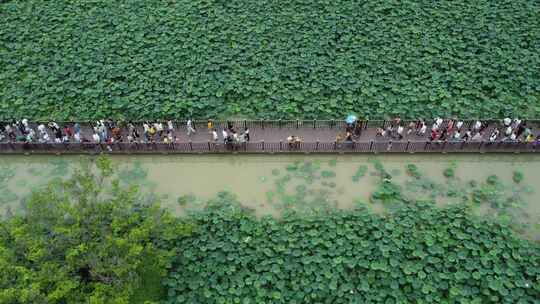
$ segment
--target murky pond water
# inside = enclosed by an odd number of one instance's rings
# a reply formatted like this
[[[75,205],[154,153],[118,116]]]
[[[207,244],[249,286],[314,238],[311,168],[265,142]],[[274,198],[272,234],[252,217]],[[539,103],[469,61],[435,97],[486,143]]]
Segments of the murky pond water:
[[[233,193],[244,206],[254,209],[256,215],[275,215],[285,209],[303,210],[332,207],[349,208],[364,202],[375,211],[383,211],[400,205],[395,201],[405,201],[413,199],[432,200],[441,205],[462,202],[472,205],[476,212],[501,218],[511,223],[525,224],[528,236],[539,239],[540,207],[540,155],[427,155],[416,155],[259,155],[239,156],[227,155],[191,156],[112,156],[113,162],[118,165],[119,176],[125,183],[139,183],[148,191],[152,191],[162,196],[162,204],[179,214],[196,207],[223,191]],[[0,209],[2,213],[18,211],[21,201],[31,190],[44,184],[52,177],[65,177],[78,163],[81,157],[77,156],[1,156],[0,161]]]

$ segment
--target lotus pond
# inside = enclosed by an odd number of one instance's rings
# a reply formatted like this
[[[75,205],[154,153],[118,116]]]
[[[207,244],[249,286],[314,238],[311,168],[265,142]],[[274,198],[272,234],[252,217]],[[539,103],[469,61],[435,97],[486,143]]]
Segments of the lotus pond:
[[[460,203],[468,204],[475,214],[489,216],[508,224],[527,238],[540,239],[540,205],[536,199],[540,190],[540,157],[533,155],[467,155],[445,156],[441,155],[333,156],[316,155],[296,156],[287,155],[275,156],[113,156],[113,162],[117,165],[121,181],[129,184],[138,183],[149,196],[159,197],[163,205],[179,215],[202,209],[208,199],[227,193],[234,196],[243,206],[253,210],[257,216],[271,215],[278,216],[284,211],[295,211],[311,213],[332,209],[351,209],[361,205],[377,213],[399,209],[411,201],[433,202],[441,206]],[[5,214],[24,211],[24,198],[32,190],[45,184],[50,178],[66,176],[87,157],[73,156],[9,156],[0,158],[0,210]]]

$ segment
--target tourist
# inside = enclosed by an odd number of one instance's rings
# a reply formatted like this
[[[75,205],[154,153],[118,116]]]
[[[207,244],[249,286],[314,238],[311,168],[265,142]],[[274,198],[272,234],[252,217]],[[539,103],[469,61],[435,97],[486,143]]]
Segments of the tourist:
[[[212,138],[215,143],[217,143],[219,139],[218,136],[218,134],[215,128],[213,129],[212,130]]]
[[[397,128],[397,136],[398,140],[401,140],[403,137],[403,131],[404,129],[400,124]]]
[[[172,121],[173,120],[168,120],[167,125],[168,130],[169,132],[173,132],[174,130],[174,125]]]
[[[471,129],[468,129],[463,136],[463,140],[466,141],[470,140],[472,137],[472,133]]]
[[[94,142],[96,143],[100,143],[102,141],[100,135],[97,133],[93,133],[93,136],[92,137]]]
[[[250,140],[250,130],[246,127],[243,133],[244,137],[246,142],[249,142]]]
[[[214,127],[213,122],[211,119],[208,119],[207,126],[207,128],[210,134],[211,133],[214,131]]]
[[[143,125],[143,131],[144,133],[148,133],[150,128],[149,124],[148,122],[144,122]]]
[[[74,133],[73,138],[74,138],[74,142],[77,143],[81,143],[82,141],[82,140],[80,132],[76,132],[78,133]]]
[[[5,127],[5,133],[7,134],[8,140],[12,141],[16,141],[16,135],[15,131],[13,127],[9,122]]]
[[[516,132],[516,136],[519,138],[524,132],[526,128],[526,123],[521,124],[517,125]]]
[[[503,123],[505,127],[509,127],[511,126],[512,120],[511,119],[507,117],[508,118],[504,118],[503,120]]]
[[[454,126],[455,122],[453,119],[450,119],[447,124],[447,125],[446,129],[448,134],[451,134],[453,131]]]
[[[154,125],[150,125],[148,132],[149,137],[152,142],[155,140],[154,137],[156,133],[156,129]]]
[[[478,120],[478,121],[475,122],[473,129],[475,132],[479,132],[482,126],[482,122]]]
[[[287,137],[287,141],[290,148],[298,148],[300,145],[302,141],[301,138],[298,137],[294,135],[291,135]]]
[[[443,130],[440,135],[439,140],[442,141],[446,141],[447,139],[447,129],[443,129]]]
[[[525,142],[527,143],[530,143],[534,141],[534,137],[532,133],[528,134],[525,138]]]
[[[40,143],[49,143],[50,141],[50,137],[48,133],[46,132],[42,133],[41,132],[40,140],[39,138]]]
[[[348,142],[352,142],[353,140],[352,135],[353,134],[349,131],[346,132],[345,141]]]
[[[35,138],[35,131],[32,129],[27,128],[25,131],[27,132],[26,135],[26,142],[33,142]]]
[[[513,130],[511,126],[507,126],[505,130],[505,136],[508,137],[513,133]]]
[[[496,141],[498,137],[500,132],[498,128],[495,128],[490,135],[489,140],[490,142],[494,142]]]
[[[80,133],[81,131],[81,127],[79,123],[78,122],[74,124],[73,129],[74,134]]]
[[[456,140],[460,140],[461,138],[461,133],[459,129],[456,129],[456,130],[453,135],[453,139]]]
[[[54,128],[55,140],[54,138],[55,143],[61,143],[63,139],[62,131],[61,130],[58,126],[58,125],[55,126],[58,128]]]
[[[459,120],[458,122],[457,120],[456,126],[455,126],[457,130],[460,130],[460,132],[462,128],[464,123],[463,121]]]
[[[376,137],[380,137],[379,136],[383,137],[385,136],[385,132],[383,128],[377,128],[376,131]]]
[[[189,136],[191,136],[192,133],[196,133],[196,130],[194,128],[193,123],[191,119],[192,118],[188,119],[187,124],[186,122],[187,134]]]
[[[222,132],[223,140],[226,145],[227,143],[228,137],[229,137],[228,133],[226,129],[223,129]]]
[[[163,135],[164,129],[163,124],[160,122],[156,122],[155,124],[154,122],[154,127],[158,135],[158,138],[161,139]]]
[[[233,132],[232,134],[233,140],[233,142],[237,143],[239,139],[238,136],[237,132]]]
[[[416,128],[417,124],[414,123],[416,122],[410,122],[408,126],[407,135],[410,135]]]
[[[430,141],[434,141],[438,139],[439,135],[438,133],[438,129],[436,128],[432,128],[430,137]]]
[[[421,127],[420,128],[417,134],[418,135],[420,136],[424,136],[426,133],[427,129],[427,125],[422,121]]]
[[[112,136],[115,140],[120,142],[122,139],[121,130],[118,126],[114,126],[114,127],[111,131]]]
[[[137,129],[138,128],[133,127],[130,133],[133,141],[136,142],[138,142],[140,137],[140,135]]]

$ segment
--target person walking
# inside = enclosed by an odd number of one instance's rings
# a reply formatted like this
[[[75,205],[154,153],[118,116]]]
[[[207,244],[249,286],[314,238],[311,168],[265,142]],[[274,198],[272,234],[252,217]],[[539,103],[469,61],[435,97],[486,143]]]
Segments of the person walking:
[[[224,130],[223,128],[222,133],[224,144],[227,144],[229,135],[228,134],[227,130],[225,128]]]
[[[249,128],[246,127],[243,133],[244,137],[246,142],[249,142],[250,140],[250,132]]]
[[[192,133],[196,133],[196,131],[193,125],[193,121],[190,119],[192,118],[188,119],[187,124],[186,122],[187,134],[189,136],[191,136]]]
[[[218,134],[215,128],[213,128],[211,134],[212,132],[212,138],[215,143],[217,143],[219,139]]]

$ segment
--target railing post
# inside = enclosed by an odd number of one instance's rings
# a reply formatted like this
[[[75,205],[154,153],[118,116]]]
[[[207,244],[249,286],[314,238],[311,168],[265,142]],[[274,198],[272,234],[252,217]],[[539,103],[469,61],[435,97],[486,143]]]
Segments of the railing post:
[[[353,139],[352,144],[352,150],[355,150],[356,143]]]
[[[408,152],[410,144],[410,140],[408,140],[407,143],[405,150],[405,152]]]
[[[211,148],[210,141],[207,142],[208,148],[209,153],[211,150]]]
[[[370,144],[369,151],[372,152],[373,150],[373,145],[374,141],[372,140],[370,140]]]
[[[282,127],[282,122],[280,118],[278,121],[278,126],[280,130]]]
[[[296,129],[300,128],[299,127],[299,121],[297,118],[296,123]]]
[[[392,148],[392,140],[389,140],[388,143],[386,151],[389,152]]]
[[[247,127],[247,122],[245,119],[243,122],[244,129],[248,128]]]
[[[282,140],[280,140],[279,145],[279,150],[282,151],[283,150],[282,147]]]
[[[316,120],[313,120],[313,128],[316,129]]]
[[[264,122],[266,121],[262,120],[261,123],[262,130],[264,130]]]
[[[335,121],[336,120],[332,119],[330,125],[331,130],[335,125]]]
[[[193,151],[192,141],[191,140],[189,141],[190,151]]]
[[[428,150],[427,149],[427,146],[430,145],[430,142],[428,141],[427,140],[424,146],[424,151]]]
[[[336,150],[337,148],[337,141],[334,141],[333,149]]]
[[[382,123],[381,128],[384,129],[385,129],[385,120],[382,120]]]
[[[366,119],[364,123],[364,130],[366,130],[368,126],[369,122],[370,121]]]
[[[319,145],[319,141],[317,138],[316,142],[316,146],[315,150],[318,151]]]
[[[262,146],[262,151],[265,151],[265,144],[264,140],[261,140]]]

